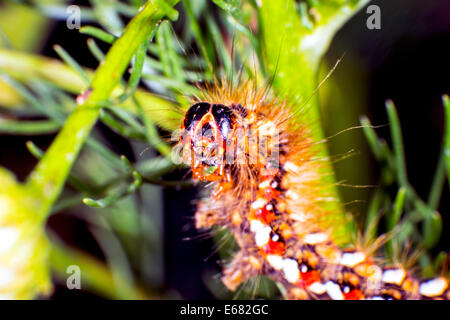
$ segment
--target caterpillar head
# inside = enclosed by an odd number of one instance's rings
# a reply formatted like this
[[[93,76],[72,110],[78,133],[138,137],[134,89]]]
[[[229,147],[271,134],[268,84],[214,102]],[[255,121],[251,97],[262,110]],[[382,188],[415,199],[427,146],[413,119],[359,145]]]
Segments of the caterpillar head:
[[[237,119],[238,115],[234,112],[232,108],[221,104],[215,104],[204,102],[199,102],[190,107],[185,116],[182,126],[183,133],[180,138],[180,142],[183,147],[184,158],[188,158],[190,163],[194,178],[202,180],[213,181],[221,179],[229,173],[227,169],[228,165],[226,160],[227,152],[227,147],[229,150],[233,139],[233,133],[236,128]]]

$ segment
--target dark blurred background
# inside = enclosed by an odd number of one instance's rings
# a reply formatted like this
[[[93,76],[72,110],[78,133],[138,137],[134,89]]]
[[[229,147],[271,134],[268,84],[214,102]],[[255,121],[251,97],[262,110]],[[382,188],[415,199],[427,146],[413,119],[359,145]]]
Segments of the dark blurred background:
[[[409,180],[422,199],[426,200],[437,165],[444,133],[444,112],[441,96],[450,92],[450,82],[448,76],[450,69],[450,1],[446,0],[429,2],[419,1],[371,1],[381,9],[381,30],[368,30],[365,26],[368,15],[363,9],[338,32],[331,45],[325,59],[331,67],[345,52],[343,60],[333,75],[325,103],[322,103],[325,131],[328,137],[353,126],[360,125],[359,118],[363,115],[367,115],[373,125],[386,125],[377,129],[377,133],[391,145],[385,101],[391,98],[396,105],[402,128],[407,168]],[[354,185],[376,185],[379,181],[379,169],[370,152],[364,136],[359,128],[334,138],[330,142],[331,154],[340,154],[354,148],[357,154],[336,164],[337,180]],[[361,200],[361,202],[346,206],[349,210],[357,215],[366,212],[369,198],[373,192],[373,187],[364,189],[356,188],[341,188],[341,194],[345,203]],[[439,209],[443,218],[444,230],[449,230],[450,224],[448,213],[450,209],[448,183],[446,183],[443,192]],[[444,231],[440,242],[434,251],[448,251],[450,235]]]
[[[327,65],[332,65],[345,52],[345,57],[321,92],[326,134],[330,136],[346,128],[359,125],[359,116],[366,114],[374,125],[388,124],[384,103],[386,99],[392,99],[397,107],[403,131],[409,179],[423,200],[427,198],[442,142],[444,121],[441,94],[450,93],[450,1],[390,0],[371,2],[381,7],[381,30],[367,30],[366,25],[367,14],[364,9],[338,32],[325,58]],[[214,242],[194,229],[192,217],[195,211],[193,201],[196,197],[196,189],[179,190],[166,188],[163,192],[163,240],[164,271],[163,288],[176,290],[183,299],[204,299],[215,298],[205,284],[206,276],[219,275],[218,256],[213,254]],[[336,164],[338,180],[355,185],[375,185],[379,180],[379,170],[368,148],[361,130],[356,129],[330,140],[331,154],[339,154],[355,148],[357,155]],[[54,23],[41,53],[46,56],[58,58],[51,46],[58,43],[74,56],[80,64],[92,68],[98,65],[86,47],[86,36],[79,34],[77,30],[68,30],[64,22]],[[0,164],[15,172],[21,180],[25,178],[36,162],[25,147],[25,142],[30,138],[5,135],[0,135]],[[66,215],[50,220],[50,225],[68,241],[102,258],[101,251],[83,223]],[[357,214],[363,214],[367,208],[367,201],[373,192],[373,188],[341,188],[344,201],[362,200],[347,206],[348,210]],[[101,125],[100,130],[111,143],[111,147],[119,154],[124,154],[131,159],[135,158],[127,141]],[[443,216],[444,230],[450,230],[448,184],[446,183],[439,210]],[[53,298],[76,297],[85,298],[93,295],[82,291],[71,291],[59,284]],[[440,242],[434,251],[450,251],[448,233],[444,232]],[[32,138],[34,142],[45,149],[55,136],[51,135]],[[390,143],[388,126],[377,129],[378,134]],[[184,172],[175,172],[170,178],[183,178]],[[88,1],[75,1],[81,5],[89,5]],[[343,111],[343,103],[348,111]]]

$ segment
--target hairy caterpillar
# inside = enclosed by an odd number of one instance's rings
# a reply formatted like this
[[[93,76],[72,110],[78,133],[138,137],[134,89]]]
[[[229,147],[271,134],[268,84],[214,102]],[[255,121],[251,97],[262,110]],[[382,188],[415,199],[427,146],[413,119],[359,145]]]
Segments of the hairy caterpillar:
[[[254,83],[246,82],[237,88],[216,82],[215,86],[207,88],[188,110],[181,126],[182,130],[179,146],[182,153],[182,159],[190,163],[193,178],[210,182],[205,188],[206,197],[200,200],[195,217],[196,228],[226,227],[230,230],[240,248],[233,260],[224,268],[222,281],[230,290],[234,290],[244,281],[258,275],[266,275],[285,286],[289,299],[445,299],[450,299],[449,282],[444,277],[422,280],[416,278],[402,266],[380,266],[366,250],[359,248],[343,249],[336,245],[331,233],[333,212],[327,211],[327,203],[333,201],[320,182],[320,177],[328,172],[327,162],[318,157],[318,144],[311,137],[311,128],[305,123],[300,124],[290,119],[290,107],[286,101],[268,97],[267,89],[258,89]]]

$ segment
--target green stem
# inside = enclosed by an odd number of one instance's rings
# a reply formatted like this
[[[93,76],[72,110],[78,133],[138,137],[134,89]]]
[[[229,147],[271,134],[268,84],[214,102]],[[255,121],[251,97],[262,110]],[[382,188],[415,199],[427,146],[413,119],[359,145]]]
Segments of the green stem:
[[[312,26],[303,24],[301,15],[296,9],[296,4],[294,0],[263,0],[259,6],[259,16],[261,28],[261,39],[264,56],[264,63],[271,79],[270,83],[277,95],[288,99],[292,108],[292,118],[299,120],[312,127],[313,138],[317,141],[323,140],[324,135],[320,123],[320,111],[317,90],[326,78],[319,83],[317,80],[319,64],[329,45],[334,35],[345,22],[364,5],[370,0],[350,1],[318,1],[311,4],[320,17]],[[354,222],[347,223],[343,208],[339,202],[335,202],[327,208],[327,212],[340,212],[340,214],[331,214],[326,217],[329,221],[333,220],[335,240],[342,242],[348,242],[355,228]],[[321,181],[324,186],[335,185],[335,179],[333,175],[326,175]],[[321,157],[328,158],[327,147],[323,143],[319,150]],[[331,196],[338,199],[337,189],[332,187]]]
[[[405,158],[403,144],[401,129],[399,120],[398,115],[393,102],[389,99],[386,103],[386,106],[390,124],[391,136],[392,136],[394,153],[395,157],[395,161],[397,176],[400,185],[405,188],[409,189],[409,183],[407,178],[407,174]]]
[[[54,133],[60,128],[60,124],[56,122],[50,120],[34,121],[23,121],[5,120],[0,118],[0,133],[4,133],[18,135],[38,135]]]
[[[429,194],[428,201],[428,205],[432,210],[437,210],[439,205],[446,176],[446,170],[445,147],[445,143],[441,151],[436,170],[433,180],[431,190]]]
[[[448,181],[450,185],[450,99],[448,95],[444,95],[442,98],[444,107],[445,115],[445,131],[444,146],[444,150]]]
[[[319,121],[320,110],[315,92],[318,84],[317,77],[320,62],[336,32],[346,22],[363,6],[370,0],[350,1],[335,1],[331,0],[318,2],[312,5],[320,17],[320,20],[315,22],[313,27],[306,25],[302,22],[301,16],[296,9],[295,0],[263,0],[259,11],[262,29],[262,40],[264,44],[265,62],[267,69],[274,78],[273,87],[280,93],[288,97],[293,104],[298,117],[300,115],[306,120],[313,124]],[[315,134],[318,141],[324,137],[319,127]]]

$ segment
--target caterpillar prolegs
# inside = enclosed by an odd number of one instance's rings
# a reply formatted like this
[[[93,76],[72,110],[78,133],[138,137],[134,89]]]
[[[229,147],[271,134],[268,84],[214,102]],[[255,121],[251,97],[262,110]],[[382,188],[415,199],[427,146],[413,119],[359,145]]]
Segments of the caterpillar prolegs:
[[[418,279],[401,266],[381,266],[363,249],[343,249],[336,245],[331,233],[333,221],[329,203],[334,201],[324,186],[323,175],[328,173],[327,163],[319,155],[318,143],[312,138],[311,129],[307,124],[295,122],[290,115],[291,111],[288,102],[268,97],[267,90],[256,88],[253,83],[247,82],[233,89],[225,84],[207,88],[187,112],[182,125],[183,132],[179,144],[183,159],[190,162],[193,178],[210,182],[205,188],[205,197],[199,201],[195,218],[196,228],[226,227],[230,230],[241,249],[224,269],[222,281],[230,290],[234,290],[244,281],[258,275],[266,275],[283,285],[288,299],[450,299],[449,281],[443,277],[425,280]]]

